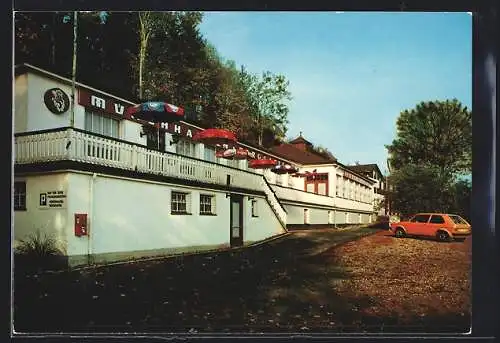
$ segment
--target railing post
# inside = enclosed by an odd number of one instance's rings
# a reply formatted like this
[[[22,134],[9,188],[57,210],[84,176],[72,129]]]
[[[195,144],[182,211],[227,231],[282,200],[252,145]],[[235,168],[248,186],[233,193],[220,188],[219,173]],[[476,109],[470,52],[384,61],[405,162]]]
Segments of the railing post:
[[[132,170],[137,170],[138,168],[138,150],[136,145],[134,145],[132,146],[131,155],[131,164]]]
[[[74,152],[76,142],[74,142],[74,129],[70,128],[66,130],[66,134],[63,136],[66,136],[64,147],[65,151],[64,156],[65,154],[66,159],[71,160],[74,155],[73,150]]]

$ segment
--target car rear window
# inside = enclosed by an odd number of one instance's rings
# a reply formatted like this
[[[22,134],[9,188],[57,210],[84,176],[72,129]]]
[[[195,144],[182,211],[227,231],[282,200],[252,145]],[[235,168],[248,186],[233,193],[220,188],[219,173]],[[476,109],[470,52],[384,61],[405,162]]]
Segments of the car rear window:
[[[457,215],[449,215],[450,219],[452,219],[452,221],[456,224],[467,224],[467,223],[464,219]]]

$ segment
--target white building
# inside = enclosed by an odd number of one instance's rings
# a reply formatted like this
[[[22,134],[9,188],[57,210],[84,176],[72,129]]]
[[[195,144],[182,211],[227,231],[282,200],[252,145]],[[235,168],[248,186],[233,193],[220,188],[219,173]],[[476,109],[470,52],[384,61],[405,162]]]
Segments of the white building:
[[[248,161],[234,161],[216,158],[214,148],[190,140],[195,132],[203,129],[185,122],[161,126],[159,140],[153,126],[141,121],[124,119],[123,114],[131,102],[82,84],[77,83],[73,124],[70,109],[71,80],[29,65],[20,65],[15,69],[14,146],[14,244],[36,230],[54,236],[69,265],[76,265],[190,251],[201,251],[245,245],[284,233],[288,228],[300,226],[357,224],[370,222],[373,212],[374,180],[354,172],[334,159],[321,158],[304,148],[308,145],[300,139],[268,151],[244,144],[238,144],[257,158],[267,157],[298,167],[300,172],[317,170],[315,174],[304,178],[248,168]]]
[[[387,179],[382,173],[379,168],[377,164],[357,164],[346,166],[350,169],[357,173],[365,176],[375,181],[374,188],[374,208],[379,210],[376,211],[376,215],[384,216],[389,214],[387,206],[386,199],[388,191]]]

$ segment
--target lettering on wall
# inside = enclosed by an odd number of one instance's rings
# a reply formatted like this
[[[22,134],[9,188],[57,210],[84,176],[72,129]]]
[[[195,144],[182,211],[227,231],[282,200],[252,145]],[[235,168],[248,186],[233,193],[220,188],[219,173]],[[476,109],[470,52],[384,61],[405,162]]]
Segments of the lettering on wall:
[[[118,100],[101,94],[91,93],[84,89],[78,89],[78,103],[83,106],[99,111],[115,115],[122,116],[125,112],[127,108],[132,106],[132,105],[124,103]],[[158,123],[156,124],[150,123],[157,128],[161,128],[167,133],[179,135],[190,140],[200,129],[194,126],[184,122],[178,122],[174,123]],[[241,147],[247,150],[250,158],[255,159],[270,159],[275,160],[275,159],[267,155],[245,147]],[[240,147],[239,144],[236,148]]]
[[[370,187],[370,184],[366,181],[359,177],[355,175],[354,174],[344,170],[343,175],[346,178],[356,182],[367,186]]]
[[[39,209],[55,209],[66,208],[66,194],[64,190],[59,190],[57,191],[47,191],[39,193]]]
[[[131,107],[133,105],[126,104],[116,99],[99,94],[91,93],[83,89],[78,89],[78,103],[83,106],[99,111],[120,116],[124,114],[127,107]]]

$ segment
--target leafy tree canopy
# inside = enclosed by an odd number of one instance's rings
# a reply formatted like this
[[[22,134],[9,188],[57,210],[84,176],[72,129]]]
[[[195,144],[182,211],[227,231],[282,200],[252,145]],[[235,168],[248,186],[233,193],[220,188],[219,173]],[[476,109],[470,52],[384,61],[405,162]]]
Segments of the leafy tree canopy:
[[[396,170],[409,164],[434,166],[443,174],[454,176],[461,173],[471,172],[472,140],[472,113],[457,100],[420,102],[414,109],[402,111],[397,120],[397,136],[391,145],[386,146],[390,155],[390,166]]]

